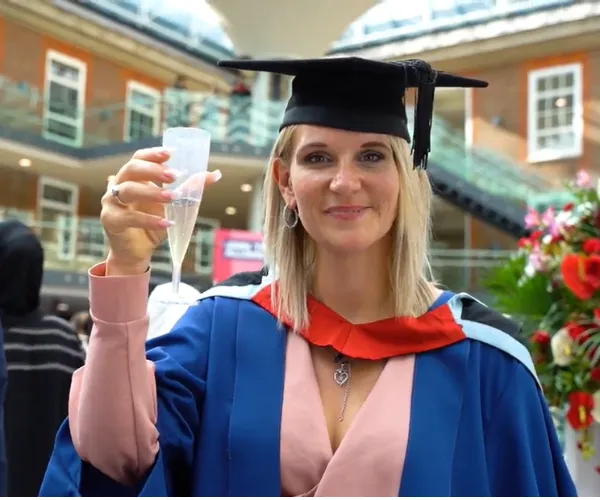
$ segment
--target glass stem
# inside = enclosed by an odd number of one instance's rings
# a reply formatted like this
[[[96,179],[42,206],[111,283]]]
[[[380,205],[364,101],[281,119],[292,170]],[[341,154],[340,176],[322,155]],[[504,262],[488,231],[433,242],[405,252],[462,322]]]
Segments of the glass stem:
[[[172,278],[172,290],[174,295],[179,295],[179,287],[181,280],[181,266],[179,265],[180,266],[173,265]]]

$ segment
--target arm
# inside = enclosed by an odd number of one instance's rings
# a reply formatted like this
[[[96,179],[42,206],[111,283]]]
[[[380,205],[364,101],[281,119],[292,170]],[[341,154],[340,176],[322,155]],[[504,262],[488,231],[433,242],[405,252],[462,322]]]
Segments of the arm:
[[[514,370],[505,388],[495,403],[491,416],[485,428],[485,443],[491,496],[541,496],[545,497],[568,496],[577,496],[576,489],[566,465],[546,402],[532,375],[520,363],[513,361]]]
[[[168,469],[171,459],[191,466],[193,460],[194,436],[199,423],[200,404],[199,397],[203,395],[212,309],[212,302],[203,303],[188,311],[188,320],[183,319],[174,331],[153,343],[155,347],[145,354],[145,341],[147,330],[146,303],[149,274],[123,277],[104,277],[104,264],[93,267],[90,273],[91,312],[95,323],[85,367],[79,370],[74,377],[69,408],[70,430],[73,445],[81,458],[109,477],[121,483],[136,483],[160,464]],[[95,483],[102,474],[82,474],[82,482],[87,477],[93,477]]]

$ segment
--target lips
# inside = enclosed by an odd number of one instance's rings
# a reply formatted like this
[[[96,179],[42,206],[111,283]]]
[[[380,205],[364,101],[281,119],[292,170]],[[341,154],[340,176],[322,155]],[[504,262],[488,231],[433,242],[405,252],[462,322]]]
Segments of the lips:
[[[332,207],[326,210],[326,214],[330,216],[338,219],[347,220],[352,220],[356,219],[360,217],[364,214],[368,207],[354,206],[340,206],[338,207]]]

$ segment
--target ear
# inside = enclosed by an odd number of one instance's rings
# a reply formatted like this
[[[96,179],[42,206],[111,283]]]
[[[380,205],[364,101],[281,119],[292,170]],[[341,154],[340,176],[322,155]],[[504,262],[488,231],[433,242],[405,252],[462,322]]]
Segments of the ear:
[[[290,208],[294,208],[296,203],[293,189],[291,181],[290,168],[281,158],[275,158],[273,166],[273,174],[275,182],[278,184],[280,192],[285,201],[286,205]]]

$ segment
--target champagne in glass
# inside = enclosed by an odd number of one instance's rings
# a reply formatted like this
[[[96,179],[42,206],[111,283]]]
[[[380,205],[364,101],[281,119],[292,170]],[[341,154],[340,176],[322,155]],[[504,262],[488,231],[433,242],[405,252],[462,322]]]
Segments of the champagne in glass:
[[[176,173],[176,180],[165,188],[175,192],[175,198],[165,206],[165,217],[174,224],[167,230],[173,270],[172,275],[172,296],[164,301],[168,303],[186,304],[190,302],[179,295],[179,286],[181,279],[182,265],[195,227],[199,209],[202,198],[208,165],[211,137],[209,132],[198,128],[177,127],[167,129],[163,135],[163,147],[168,148],[172,156],[164,165]]]

